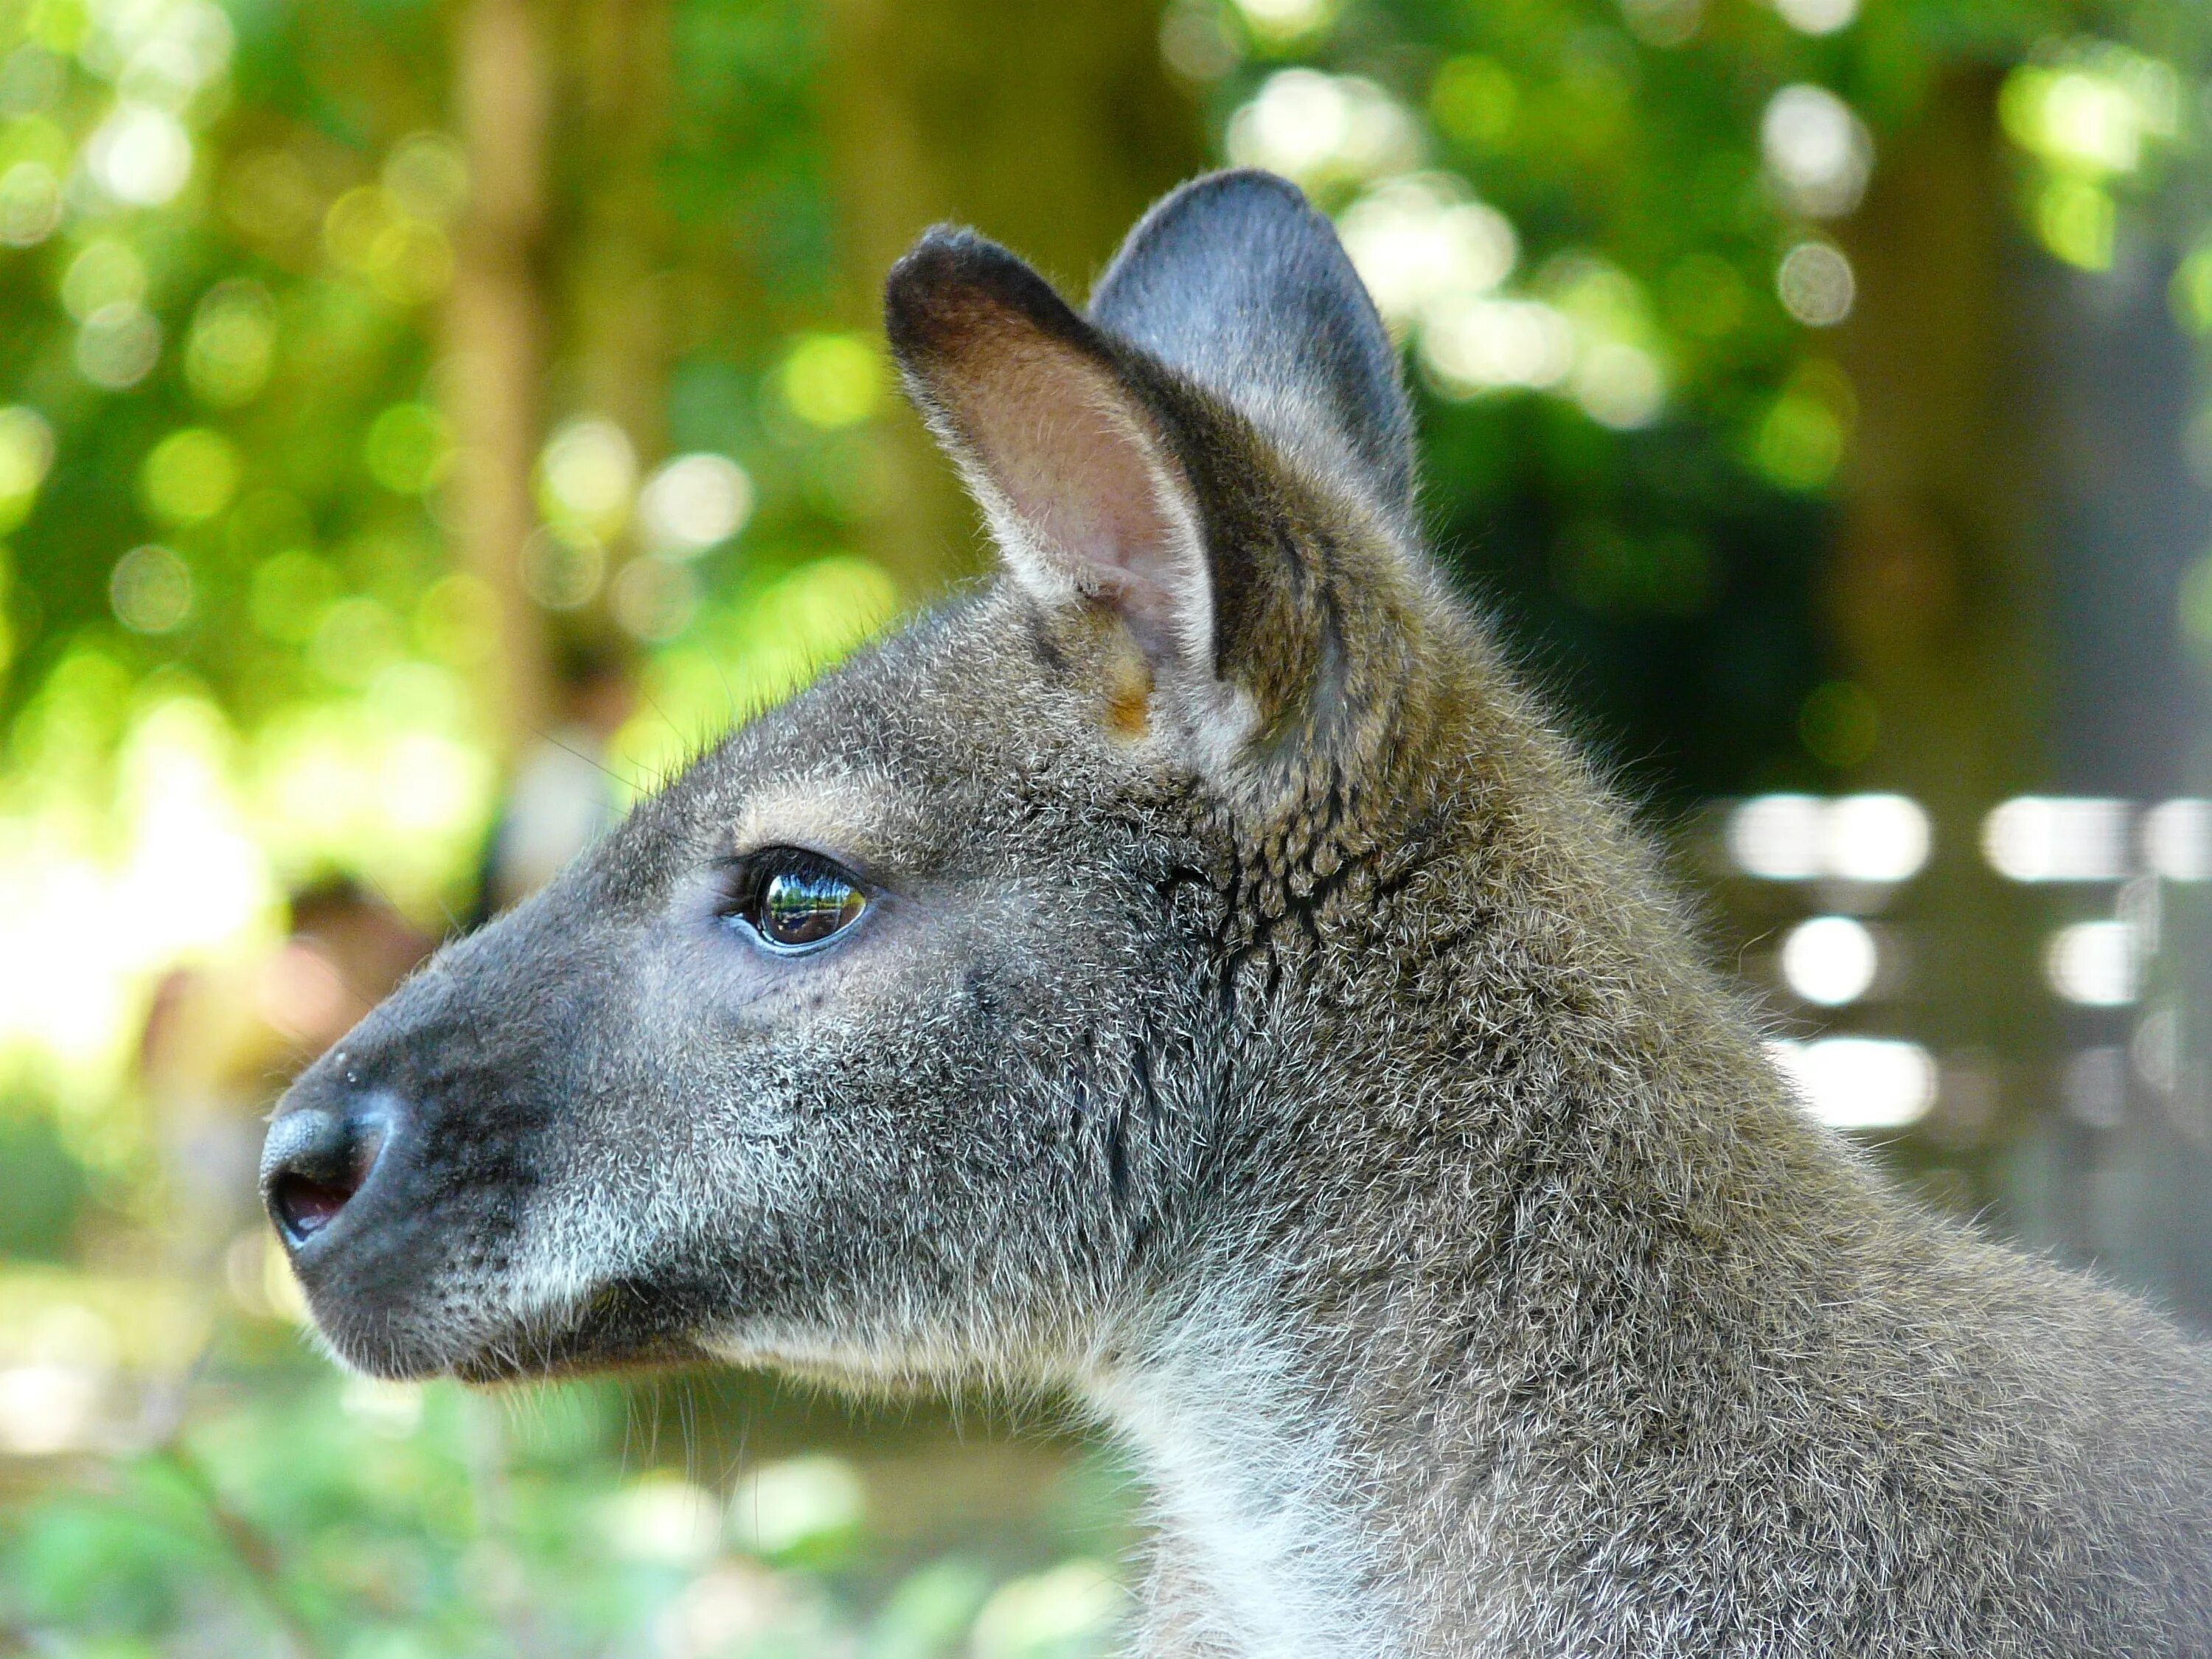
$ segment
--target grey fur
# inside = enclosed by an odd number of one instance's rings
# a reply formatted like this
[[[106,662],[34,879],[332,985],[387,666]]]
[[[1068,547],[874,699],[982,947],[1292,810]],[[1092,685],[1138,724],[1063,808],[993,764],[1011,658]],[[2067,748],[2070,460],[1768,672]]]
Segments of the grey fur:
[[[1922,1212],[1797,1106],[1764,1055],[1757,1018],[1698,960],[1688,927],[1626,816],[1531,703],[1410,540],[1404,410],[1380,331],[1323,223],[1280,184],[1236,175],[1192,185],[1147,217],[1086,321],[988,243],[936,234],[891,278],[891,330],[913,390],[987,503],[1009,562],[1000,583],[918,623],[730,737],[545,893],[441,955],[295,1085],[294,1109],[395,1102],[400,1125],[376,1175],[297,1263],[332,1348],[369,1371],[485,1378],[708,1353],[873,1386],[989,1380],[1067,1390],[1127,1440],[1157,1492],[1160,1539],[1138,1650],[1157,1656],[2174,1656],[2212,1652],[2212,1364],[2162,1319],[2128,1298]],[[811,846],[863,873],[878,896],[852,933],[814,957],[773,961],[720,918],[732,854],[765,842]]]
[[[1413,472],[1412,415],[1397,376],[1397,357],[1370,299],[1339,242],[1290,184],[1270,174],[1241,170],[1212,175],[1170,195],[1146,215],[1097,286],[1089,309],[1093,322],[1209,388],[1289,447],[1311,444],[1318,428],[1364,472],[1378,501],[1410,507]]]

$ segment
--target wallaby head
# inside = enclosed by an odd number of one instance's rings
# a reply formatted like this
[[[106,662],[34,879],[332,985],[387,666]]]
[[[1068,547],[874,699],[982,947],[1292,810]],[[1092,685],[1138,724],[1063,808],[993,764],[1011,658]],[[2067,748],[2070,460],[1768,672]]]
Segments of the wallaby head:
[[[929,233],[889,277],[888,335],[910,392],[982,506],[1004,559],[995,584],[912,625],[725,739],[542,894],[445,951],[295,1082],[269,1135],[263,1184],[322,1332],[346,1362],[379,1374],[492,1376],[712,1353],[867,1377],[1066,1374],[1111,1345],[1125,1312],[1194,1253],[1252,1185],[1245,1165],[1273,1109],[1243,1081],[1255,1066],[1293,1078],[1328,992],[1326,952],[1381,933],[1389,885],[1418,861],[1439,788],[1433,750],[1475,646],[1413,550],[1411,426],[1392,345],[1328,225],[1281,180],[1241,172],[1200,179],[1164,200],[1133,232],[1082,316],[1008,252],[961,230]]]
[[[890,275],[888,332],[912,394],[982,505],[1004,559],[996,584],[918,623],[730,736],[538,896],[442,953],[298,1080],[269,1133],[263,1185],[322,1331],[344,1360],[376,1373],[495,1377],[713,1355],[866,1381],[1062,1381],[1126,1437],[1162,1503],[1147,1650],[1218,1656],[1457,1656],[2203,1655],[2212,1638],[2212,1364],[2145,1310],[1921,1215],[1793,1103],[1745,1011],[1710,977],[1620,812],[1521,698],[1416,550],[1408,416],[1389,340],[1328,227],[1279,180],[1229,173],[1178,191],[1138,226],[1082,317],[1008,252],[963,232],[933,232]]]

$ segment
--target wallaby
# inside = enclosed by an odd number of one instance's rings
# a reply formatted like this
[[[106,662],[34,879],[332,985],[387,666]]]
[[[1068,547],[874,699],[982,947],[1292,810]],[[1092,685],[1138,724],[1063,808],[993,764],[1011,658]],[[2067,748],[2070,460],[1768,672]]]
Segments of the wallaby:
[[[1157,1538],[1134,1647],[1146,1656],[1802,1656],[2212,1655],[2212,1362],[2159,1316],[2124,1296],[1922,1212],[1802,1110],[1765,1053],[1759,1015],[1699,962],[1692,928],[1626,814],[1508,674],[1490,632],[1449,592],[1419,547],[1410,414],[1391,343],[1328,223],[1282,180],[1238,171],[1185,185],[1139,223],[1080,316],[1012,254],[962,229],[931,231],[889,276],[888,337],[909,391],[986,514],[1003,572],[729,735],[539,895],[446,951],[297,1080],[269,1133],[264,1190],[331,1348],[368,1373],[494,1380],[611,1364],[723,1358],[869,1386],[984,1382],[1065,1391],[1124,1440],[1156,1497]]]

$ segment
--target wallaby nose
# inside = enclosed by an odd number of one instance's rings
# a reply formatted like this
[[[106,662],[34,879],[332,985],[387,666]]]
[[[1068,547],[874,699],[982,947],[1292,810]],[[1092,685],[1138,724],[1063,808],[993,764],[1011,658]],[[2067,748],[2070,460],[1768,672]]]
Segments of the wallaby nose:
[[[271,1218],[288,1245],[295,1252],[330,1226],[374,1176],[398,1115],[398,1103],[380,1092],[337,1105],[303,1103],[283,1113],[272,1123],[264,1146],[260,1181],[262,1194]]]

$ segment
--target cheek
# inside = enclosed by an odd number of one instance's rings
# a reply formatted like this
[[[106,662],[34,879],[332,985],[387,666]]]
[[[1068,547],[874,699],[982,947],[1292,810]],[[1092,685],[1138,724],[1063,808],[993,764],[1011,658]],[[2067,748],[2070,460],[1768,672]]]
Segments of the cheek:
[[[1029,890],[1011,882],[981,889],[888,899],[853,939],[810,958],[774,959],[708,924],[674,933],[653,970],[638,976],[636,1024],[652,1031],[658,1086],[706,1166],[723,1169],[732,1142],[789,1174],[808,1191],[807,1209],[893,1187],[927,1202],[1042,1173],[1056,1143],[1073,1133],[1102,1051],[1111,1056],[1126,1045],[1134,931],[1095,886]]]

